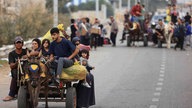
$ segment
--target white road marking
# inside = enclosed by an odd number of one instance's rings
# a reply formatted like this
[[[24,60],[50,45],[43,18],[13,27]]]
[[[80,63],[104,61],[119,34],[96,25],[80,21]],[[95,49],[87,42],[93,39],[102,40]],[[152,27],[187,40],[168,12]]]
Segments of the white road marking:
[[[157,79],[160,81],[164,81],[164,79],[162,78]]]
[[[153,95],[154,95],[154,98],[152,98],[152,102],[159,102],[159,98],[156,97],[159,97],[161,94],[162,89],[164,78],[162,77],[166,77],[165,76],[164,72],[165,73],[166,55],[165,51],[164,50],[162,57],[162,62],[160,66],[160,72],[158,81],[157,86],[155,89],[155,91]],[[158,108],[158,106],[154,104],[155,105],[150,105],[149,108]]]
[[[160,73],[165,73],[165,71],[164,70],[160,70]]]
[[[150,105],[150,107],[148,108],[157,108],[157,105]]]
[[[158,86],[162,86],[164,84],[162,82],[158,82],[157,84]]]
[[[156,90],[157,91],[162,91],[162,88],[161,87],[157,87]]]
[[[164,67],[159,68],[162,70],[163,70],[166,68]]]
[[[153,97],[152,102],[158,102],[159,100],[159,98],[154,98]]]
[[[164,64],[167,62],[165,61],[160,62],[163,64]]]
[[[154,96],[160,96],[162,94],[160,92],[156,92],[155,91]]]
[[[164,74],[160,74],[160,77],[164,77],[165,75]]]
[[[165,67],[164,63],[163,65],[162,63],[161,67]]]

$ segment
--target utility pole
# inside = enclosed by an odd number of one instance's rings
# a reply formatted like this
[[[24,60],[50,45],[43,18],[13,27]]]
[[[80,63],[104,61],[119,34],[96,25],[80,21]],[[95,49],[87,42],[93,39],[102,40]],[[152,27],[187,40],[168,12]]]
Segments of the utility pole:
[[[53,0],[53,25],[55,28],[58,24],[58,0]]]
[[[119,10],[123,9],[122,8],[122,0],[119,0]]]
[[[102,7],[101,10],[102,8],[103,17],[104,21],[107,17],[107,9],[106,5],[102,4],[101,7]]]
[[[130,11],[131,4],[130,0],[127,1],[127,7],[128,5],[127,9],[128,7],[128,11]]]
[[[95,0],[96,2],[96,17],[99,17],[99,0]]]

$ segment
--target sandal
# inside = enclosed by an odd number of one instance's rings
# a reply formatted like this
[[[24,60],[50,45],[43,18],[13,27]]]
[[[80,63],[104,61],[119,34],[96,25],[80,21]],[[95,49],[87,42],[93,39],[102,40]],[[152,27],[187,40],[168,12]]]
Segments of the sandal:
[[[2,100],[5,101],[9,101],[14,100],[14,97],[8,96],[7,96]]]

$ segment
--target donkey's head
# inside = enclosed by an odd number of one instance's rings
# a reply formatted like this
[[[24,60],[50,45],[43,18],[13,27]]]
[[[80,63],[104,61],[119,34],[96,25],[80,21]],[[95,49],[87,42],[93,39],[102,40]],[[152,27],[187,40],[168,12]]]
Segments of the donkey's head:
[[[29,83],[31,83],[31,86],[34,88],[36,88],[40,82],[40,75],[41,71],[40,62],[40,56],[42,55],[37,55],[39,56],[30,56],[28,59],[28,63],[29,61],[28,66],[28,71],[27,69],[29,76]]]
[[[31,86],[35,88],[35,86],[36,88],[39,82],[40,76],[40,68],[39,64],[33,62],[31,63],[30,63],[28,68],[29,76],[29,80],[31,84]]]

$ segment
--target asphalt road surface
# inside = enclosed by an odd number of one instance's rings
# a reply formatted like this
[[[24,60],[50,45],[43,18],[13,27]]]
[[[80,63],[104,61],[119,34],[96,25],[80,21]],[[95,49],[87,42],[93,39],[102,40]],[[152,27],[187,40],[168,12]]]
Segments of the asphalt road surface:
[[[103,47],[99,47],[96,51],[91,51],[89,63],[93,66],[95,66],[95,70],[92,71],[95,78],[96,104],[90,108],[192,108],[192,50],[188,48],[187,51],[183,51],[163,48],[145,47],[142,47],[140,42],[140,47],[126,47],[125,43],[121,44],[118,43],[116,47],[112,47],[109,45]],[[5,76],[1,76],[0,83],[0,98],[2,98],[7,95],[9,86],[9,77],[4,75]],[[16,108],[17,101],[5,102],[0,100],[0,108]],[[50,108],[64,108],[65,104],[63,103],[49,103]],[[39,108],[44,108],[44,103],[39,103]]]

